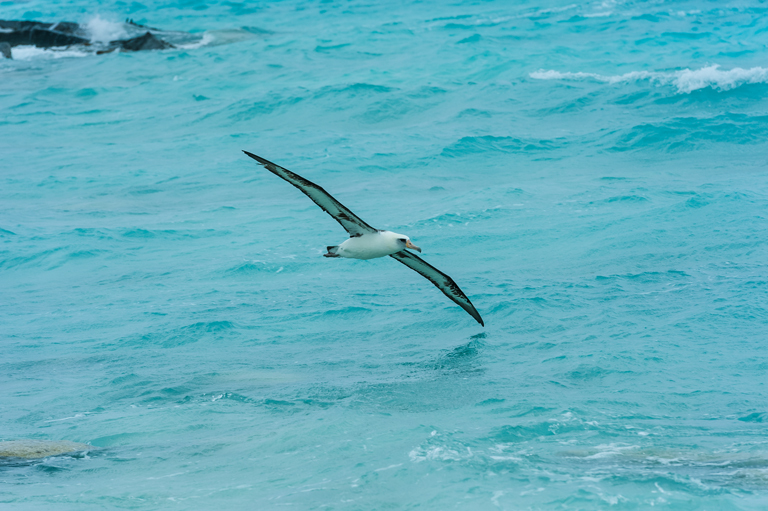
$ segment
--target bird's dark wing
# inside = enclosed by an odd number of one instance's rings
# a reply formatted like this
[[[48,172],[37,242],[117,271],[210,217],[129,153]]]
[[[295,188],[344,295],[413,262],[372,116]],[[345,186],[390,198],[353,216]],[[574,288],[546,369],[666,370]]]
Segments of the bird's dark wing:
[[[360,236],[367,233],[374,233],[378,231],[367,224],[334,198],[321,187],[282,167],[249,152],[242,151],[247,155],[255,160],[271,172],[293,185],[306,195],[321,208],[339,222],[346,231],[353,237]]]
[[[390,256],[412,269],[427,279],[440,289],[443,293],[460,306],[474,318],[479,323],[484,327],[484,322],[479,314],[468,298],[450,277],[435,268],[414,254],[406,250],[398,252],[390,255]]]

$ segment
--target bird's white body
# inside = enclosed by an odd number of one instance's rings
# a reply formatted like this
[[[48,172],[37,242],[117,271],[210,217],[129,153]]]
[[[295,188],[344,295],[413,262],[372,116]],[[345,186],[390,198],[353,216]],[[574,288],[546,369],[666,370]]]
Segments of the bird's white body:
[[[373,233],[367,233],[360,236],[350,238],[339,245],[336,249],[335,254],[341,257],[360,259],[372,259],[387,256],[401,251],[405,249],[406,245],[402,240],[410,240],[407,236],[388,231],[380,231]]]

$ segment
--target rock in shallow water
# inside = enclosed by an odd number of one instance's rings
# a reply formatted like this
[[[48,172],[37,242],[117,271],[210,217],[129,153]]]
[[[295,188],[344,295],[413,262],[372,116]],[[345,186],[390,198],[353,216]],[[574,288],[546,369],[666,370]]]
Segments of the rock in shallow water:
[[[172,44],[166,42],[156,37],[148,31],[144,35],[126,40],[118,40],[110,42],[110,46],[115,46],[128,51],[138,51],[174,48]]]
[[[195,36],[178,32],[164,32],[137,24],[129,19],[123,26],[127,34],[134,34],[141,30],[145,30],[143,34],[135,37],[111,41],[107,44],[89,40],[90,34],[87,28],[71,22],[46,23],[42,22],[7,20],[0,20],[0,44],[6,44],[10,47],[22,45],[30,45],[40,48],[52,48],[78,46],[82,48],[87,47],[98,54],[107,53],[119,49],[126,51],[142,51],[175,48],[174,45],[149,30],[154,30],[166,37],[174,37],[178,39],[180,34],[187,38]]]
[[[11,47],[21,45],[31,45],[44,48],[77,45],[89,45],[89,40],[74,34],[79,30],[79,25],[70,22],[48,23],[28,21],[0,20],[0,42],[8,43]]]
[[[0,459],[5,458],[23,458],[28,459],[41,458],[76,452],[89,451],[95,447],[85,444],[67,441],[52,441],[32,440],[26,439],[24,440],[10,441],[0,442]]]

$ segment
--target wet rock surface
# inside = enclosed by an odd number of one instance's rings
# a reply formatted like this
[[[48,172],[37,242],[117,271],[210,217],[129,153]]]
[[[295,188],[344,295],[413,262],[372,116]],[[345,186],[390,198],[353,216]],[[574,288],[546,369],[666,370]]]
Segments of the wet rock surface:
[[[106,43],[91,41],[87,28],[75,22],[61,22],[53,23],[32,21],[0,20],[0,53],[7,58],[11,58],[10,48],[17,46],[29,45],[41,48],[56,48],[76,46],[92,48],[97,54],[108,53],[116,50],[127,51],[141,51],[171,49],[176,46],[167,39],[186,42],[197,37],[193,35],[180,32],[168,32],[140,25],[128,19],[123,25],[125,33],[134,37],[113,40]],[[7,52],[2,49],[7,47]]]
[[[68,441],[50,441],[25,439],[25,440],[8,441],[0,442],[0,459],[9,458],[14,458],[33,459],[92,450],[95,447],[85,444]]]
[[[111,41],[109,46],[115,46],[127,51],[163,50],[164,49],[175,48],[175,46],[165,41],[154,36],[151,32],[147,31],[144,35],[130,39]]]
[[[0,43],[7,43],[11,46],[28,45],[45,48],[63,46],[67,46],[91,43],[88,39],[75,35],[80,28],[78,24],[69,22],[49,23],[26,21],[18,21],[0,20]]]

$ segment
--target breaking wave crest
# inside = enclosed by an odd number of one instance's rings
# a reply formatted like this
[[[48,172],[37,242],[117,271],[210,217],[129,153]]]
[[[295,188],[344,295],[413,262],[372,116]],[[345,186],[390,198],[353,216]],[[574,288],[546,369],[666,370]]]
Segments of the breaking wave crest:
[[[711,65],[697,70],[685,69],[672,72],[659,72],[637,71],[627,73],[620,75],[603,75],[595,73],[579,72],[562,72],[551,70],[540,70],[529,74],[530,78],[545,80],[594,80],[612,84],[636,81],[647,80],[657,85],[672,85],[677,88],[677,92],[687,94],[697,90],[709,87],[716,90],[724,91],[733,89],[745,84],[768,83],[768,69],[760,67],[754,67],[749,69],[735,68],[728,70],[721,70],[719,65]]]
[[[25,61],[41,59],[53,59],[77,57],[85,57],[91,54],[89,52],[77,47],[52,48],[48,49],[44,48],[40,48],[30,45],[15,46],[12,50],[13,59],[17,61]]]
[[[125,29],[123,23],[106,20],[97,15],[88,20],[84,26],[86,32],[92,42],[103,43],[105,44],[111,41],[129,37],[128,33]]]

